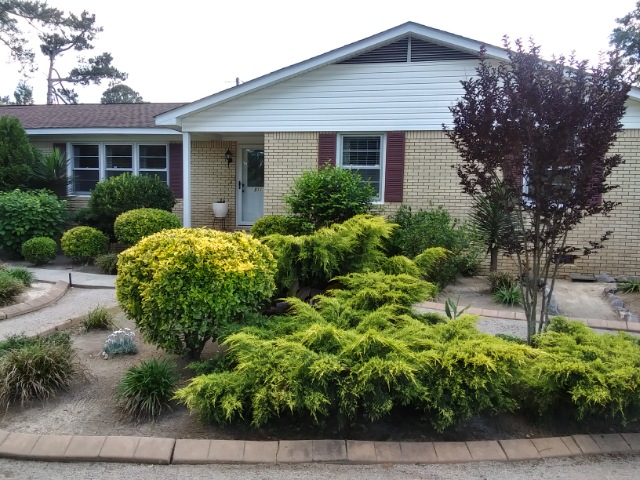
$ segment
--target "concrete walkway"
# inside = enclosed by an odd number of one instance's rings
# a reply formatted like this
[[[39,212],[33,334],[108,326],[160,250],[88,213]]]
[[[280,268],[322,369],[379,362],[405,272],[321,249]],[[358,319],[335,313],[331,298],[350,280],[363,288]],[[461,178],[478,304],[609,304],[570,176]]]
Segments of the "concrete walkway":
[[[98,289],[114,289],[116,276],[112,275],[96,274],[69,270],[67,269],[48,269],[31,267],[27,267],[30,271],[34,273],[39,281],[50,283],[55,283],[60,281],[67,282],[72,287]]]

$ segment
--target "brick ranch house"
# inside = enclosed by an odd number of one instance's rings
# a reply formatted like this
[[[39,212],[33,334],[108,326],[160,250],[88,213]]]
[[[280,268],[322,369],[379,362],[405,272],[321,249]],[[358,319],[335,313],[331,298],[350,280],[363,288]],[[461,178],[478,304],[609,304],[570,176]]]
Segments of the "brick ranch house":
[[[451,124],[449,108],[463,92],[459,81],[475,74],[481,42],[410,22],[188,104],[0,106],[0,114],[20,117],[33,143],[46,151],[56,146],[66,151],[70,161],[72,206],[82,205],[96,181],[126,171],[141,174],[158,174],[167,181],[179,200],[176,209],[185,226],[215,226],[211,203],[224,199],[229,205],[226,228],[247,227],[263,215],[285,213],[284,197],[294,178],[324,162],[359,171],[378,191],[378,201],[389,214],[404,202],[416,210],[440,204],[459,219],[467,216],[471,198],[463,194],[453,166],[460,158],[442,131],[442,124]],[[575,232],[575,239],[582,243],[612,229],[615,233],[602,252],[563,267],[563,273],[601,273],[640,275],[640,249],[636,247],[640,232],[640,192],[635,181],[640,178],[640,90],[635,88],[630,92],[623,129],[613,150],[622,154],[626,163],[616,169],[610,181],[621,186],[607,197],[622,203],[610,217],[591,218]],[[505,50],[488,45],[487,56],[499,60],[507,58]]]

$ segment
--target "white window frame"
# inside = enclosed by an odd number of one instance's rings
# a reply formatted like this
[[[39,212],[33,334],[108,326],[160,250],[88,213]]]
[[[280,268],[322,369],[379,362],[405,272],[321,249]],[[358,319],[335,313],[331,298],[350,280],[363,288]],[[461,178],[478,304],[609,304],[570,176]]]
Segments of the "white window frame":
[[[107,178],[107,172],[122,171],[122,173],[131,173],[138,176],[141,172],[149,172],[166,173],[166,183],[170,186],[169,165],[170,161],[169,144],[162,142],[123,142],[113,141],[99,142],[84,141],[80,142],[69,142],[67,145],[67,152],[69,152],[68,172],[69,178],[73,179],[73,177],[75,169],[74,147],[82,145],[97,145],[99,158],[99,175],[98,182]],[[109,145],[132,146],[132,169],[107,168],[106,150]],[[158,169],[140,168],[140,146],[161,146],[165,147],[166,157],[166,165],[165,169]],[[73,180],[69,183],[69,194],[77,196],[89,196],[91,192],[83,191],[75,191]]]
[[[337,135],[336,157],[336,166],[346,169],[353,170],[380,170],[380,179],[379,196],[376,197],[373,202],[375,204],[380,204],[384,203],[384,197],[386,161],[386,133],[374,132],[360,132],[348,133],[341,133]],[[374,167],[369,166],[351,165],[343,165],[343,150],[344,138],[352,138],[354,137],[378,137],[380,140],[380,158],[379,165]]]

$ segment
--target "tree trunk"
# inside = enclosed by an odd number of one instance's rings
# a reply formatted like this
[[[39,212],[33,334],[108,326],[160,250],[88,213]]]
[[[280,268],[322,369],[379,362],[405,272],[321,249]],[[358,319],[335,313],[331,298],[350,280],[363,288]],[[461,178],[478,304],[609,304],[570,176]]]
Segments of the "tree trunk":
[[[497,272],[498,256],[499,251],[498,248],[491,248],[490,251],[490,272]]]
[[[47,105],[52,105],[54,102],[55,94],[54,96],[53,75],[53,69],[54,61],[53,57],[49,57],[49,67],[47,81]]]

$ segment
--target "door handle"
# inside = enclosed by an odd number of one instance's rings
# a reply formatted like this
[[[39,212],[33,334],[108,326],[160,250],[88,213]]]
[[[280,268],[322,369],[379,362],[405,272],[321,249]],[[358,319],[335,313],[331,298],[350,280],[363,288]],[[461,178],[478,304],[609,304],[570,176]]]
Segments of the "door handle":
[[[245,189],[244,191],[244,186],[245,186],[243,182],[242,181],[238,181],[238,188],[244,193]]]

